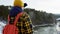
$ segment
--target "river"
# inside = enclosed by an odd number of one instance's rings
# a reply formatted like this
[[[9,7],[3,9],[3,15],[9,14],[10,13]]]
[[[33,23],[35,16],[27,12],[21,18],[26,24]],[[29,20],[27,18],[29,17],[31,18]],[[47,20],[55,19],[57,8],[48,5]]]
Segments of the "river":
[[[57,24],[53,26],[51,26],[39,27],[38,26],[34,28],[34,34],[60,34],[60,21],[57,21]]]
[[[39,26],[38,28],[38,26],[34,28],[34,30],[33,34],[60,34],[58,32],[60,32],[60,31],[58,31],[58,29],[56,25],[54,26],[47,26],[43,27]],[[4,24],[1,24],[0,27],[0,34],[2,34],[3,26],[2,25]],[[0,23],[2,23],[1,21]],[[59,22],[58,21],[58,23],[59,23]]]
[[[50,27],[50,26],[46,27],[40,27],[34,31],[34,34],[57,34],[57,31],[55,26]]]

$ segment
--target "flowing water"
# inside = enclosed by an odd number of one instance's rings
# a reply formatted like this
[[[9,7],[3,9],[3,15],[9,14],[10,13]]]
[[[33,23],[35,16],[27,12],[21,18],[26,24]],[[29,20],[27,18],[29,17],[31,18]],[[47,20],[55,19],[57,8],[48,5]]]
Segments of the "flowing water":
[[[34,34],[60,34],[60,21],[57,21],[57,24],[55,26],[51,26],[39,27],[34,28]]]
[[[41,27],[39,26],[38,28],[38,26],[34,28],[34,30],[33,34],[60,34],[59,31],[60,33],[60,31],[57,30],[60,30],[58,26],[58,24],[54,26],[49,26]],[[1,24],[0,25],[0,34],[2,34],[3,26],[5,25]],[[2,23],[1,21],[0,23]],[[59,21],[58,23],[60,23]]]
[[[55,26],[51,27],[49,26],[47,27],[39,27],[36,31],[35,29],[34,34],[57,34],[57,31]]]

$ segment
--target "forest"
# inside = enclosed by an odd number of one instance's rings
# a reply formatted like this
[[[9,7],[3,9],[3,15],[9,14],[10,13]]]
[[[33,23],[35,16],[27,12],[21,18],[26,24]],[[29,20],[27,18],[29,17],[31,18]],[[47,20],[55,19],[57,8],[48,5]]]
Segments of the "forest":
[[[46,24],[52,24],[56,23],[56,16],[54,14],[50,13],[45,13],[47,12],[42,10],[41,12],[41,10],[37,10],[29,8],[26,8],[23,10],[29,14],[33,24],[35,25]],[[7,17],[9,13],[10,9],[14,6],[7,6],[1,5],[0,8],[0,20],[6,20],[7,22]]]

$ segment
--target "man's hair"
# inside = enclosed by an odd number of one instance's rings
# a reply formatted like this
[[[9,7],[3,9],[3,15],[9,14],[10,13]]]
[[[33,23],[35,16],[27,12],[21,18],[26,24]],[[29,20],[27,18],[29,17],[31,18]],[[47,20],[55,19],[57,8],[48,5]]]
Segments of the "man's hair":
[[[27,5],[27,3],[24,3],[24,7],[28,6]]]

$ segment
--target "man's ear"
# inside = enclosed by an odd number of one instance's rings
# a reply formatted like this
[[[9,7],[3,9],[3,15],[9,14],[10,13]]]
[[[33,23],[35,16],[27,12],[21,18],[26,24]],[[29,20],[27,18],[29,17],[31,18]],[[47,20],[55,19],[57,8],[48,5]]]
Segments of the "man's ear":
[[[24,3],[24,7],[28,6],[27,5],[27,3]]]

